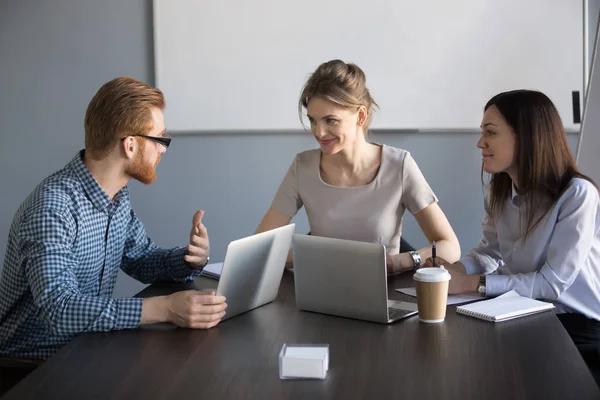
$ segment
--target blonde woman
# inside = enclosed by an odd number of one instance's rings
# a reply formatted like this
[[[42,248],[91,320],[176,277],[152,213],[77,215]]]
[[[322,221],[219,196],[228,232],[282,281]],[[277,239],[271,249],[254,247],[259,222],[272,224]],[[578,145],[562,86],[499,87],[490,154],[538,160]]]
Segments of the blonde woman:
[[[431,246],[409,253],[399,253],[403,215],[406,208],[413,214],[429,242],[436,241],[438,254],[446,259],[456,261],[460,256],[460,247],[456,236],[443,212],[437,204],[437,198],[408,151],[367,141],[366,137],[376,104],[367,89],[365,74],[358,66],[338,60],[333,60],[320,65],[305,84],[299,102],[299,113],[306,109],[311,131],[319,145],[319,149],[305,151],[296,155],[275,196],[270,208],[256,230],[260,232],[286,225],[303,205],[306,210],[312,235],[379,243],[386,245],[388,273],[395,273],[412,270],[431,255]]]

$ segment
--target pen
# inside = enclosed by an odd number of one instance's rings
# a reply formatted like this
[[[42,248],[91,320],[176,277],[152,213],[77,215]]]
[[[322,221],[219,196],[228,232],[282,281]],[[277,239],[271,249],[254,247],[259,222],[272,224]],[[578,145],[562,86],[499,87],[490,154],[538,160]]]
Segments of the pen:
[[[436,265],[436,243],[434,240],[432,243],[432,261],[434,268]]]

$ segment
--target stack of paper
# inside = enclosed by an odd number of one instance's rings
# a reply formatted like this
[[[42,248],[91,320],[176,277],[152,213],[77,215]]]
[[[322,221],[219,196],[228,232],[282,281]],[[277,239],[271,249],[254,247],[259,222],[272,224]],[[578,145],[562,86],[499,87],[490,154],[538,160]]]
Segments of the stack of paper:
[[[219,280],[221,275],[223,265],[222,261],[221,263],[215,263],[207,264],[204,268],[201,273],[201,276],[213,279]]]
[[[448,305],[457,304],[475,301],[485,300],[485,298],[480,295],[476,293],[463,293],[465,294],[452,295],[448,295],[447,302]],[[409,288],[402,288],[394,289],[398,292],[414,297],[416,297],[416,287],[411,287]]]

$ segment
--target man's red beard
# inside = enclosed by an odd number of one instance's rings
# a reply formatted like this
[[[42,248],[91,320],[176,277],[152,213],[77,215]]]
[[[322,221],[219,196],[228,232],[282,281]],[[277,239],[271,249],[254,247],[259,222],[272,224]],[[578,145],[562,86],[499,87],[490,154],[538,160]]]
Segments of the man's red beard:
[[[134,159],[131,164],[124,172],[132,178],[137,180],[145,184],[150,184],[154,182],[157,177],[156,172],[156,168],[161,159],[160,154],[153,166],[145,157],[145,152],[143,149]]]

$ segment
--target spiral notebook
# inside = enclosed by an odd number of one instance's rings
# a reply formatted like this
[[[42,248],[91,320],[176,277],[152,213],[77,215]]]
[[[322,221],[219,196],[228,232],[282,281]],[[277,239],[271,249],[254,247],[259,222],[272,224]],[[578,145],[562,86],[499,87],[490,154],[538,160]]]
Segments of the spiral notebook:
[[[457,313],[468,315],[481,319],[494,322],[498,322],[520,317],[540,312],[554,308],[553,304],[544,302],[521,296],[514,290],[512,290],[504,294],[493,299],[469,304],[457,307]]]

